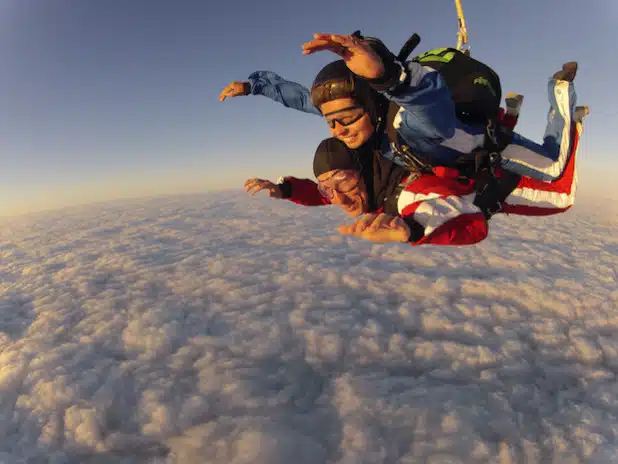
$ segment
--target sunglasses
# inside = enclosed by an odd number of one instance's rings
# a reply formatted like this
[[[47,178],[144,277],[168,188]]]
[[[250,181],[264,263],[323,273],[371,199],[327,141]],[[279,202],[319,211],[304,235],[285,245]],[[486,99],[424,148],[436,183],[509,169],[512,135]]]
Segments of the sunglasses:
[[[326,121],[330,128],[335,128],[335,124],[337,123],[344,127],[353,124],[362,118],[366,113],[364,108],[357,106],[353,106],[329,113],[324,115]],[[347,113],[339,117],[334,118],[330,118],[329,116],[338,114],[346,112]]]

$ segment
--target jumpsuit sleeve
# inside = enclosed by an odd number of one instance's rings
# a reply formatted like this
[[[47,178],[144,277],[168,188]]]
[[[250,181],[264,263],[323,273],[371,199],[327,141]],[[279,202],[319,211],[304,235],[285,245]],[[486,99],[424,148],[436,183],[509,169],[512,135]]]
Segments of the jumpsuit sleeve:
[[[271,99],[289,108],[310,114],[321,115],[320,111],[311,103],[310,90],[298,83],[286,80],[272,71],[255,71],[248,78],[251,95],[261,95]]]
[[[299,179],[289,176],[282,179],[285,186],[282,190],[290,194],[283,198],[294,203],[306,206],[321,206],[331,204],[330,201],[321,195],[315,182],[309,179]]]

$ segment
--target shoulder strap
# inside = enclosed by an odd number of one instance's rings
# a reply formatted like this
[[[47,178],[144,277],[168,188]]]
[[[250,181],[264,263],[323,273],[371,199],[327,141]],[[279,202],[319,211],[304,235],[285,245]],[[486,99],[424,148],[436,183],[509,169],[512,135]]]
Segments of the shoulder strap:
[[[394,126],[394,121],[401,107],[394,103],[390,103],[389,105],[387,114],[385,122],[385,132],[387,133],[390,143],[395,146],[399,144],[398,135],[396,130]]]
[[[431,173],[431,166],[416,155],[410,148],[401,138],[394,126],[394,121],[401,108],[400,106],[394,103],[390,103],[388,109],[386,117],[384,130],[388,137],[394,157],[401,161],[406,168],[412,171]]]

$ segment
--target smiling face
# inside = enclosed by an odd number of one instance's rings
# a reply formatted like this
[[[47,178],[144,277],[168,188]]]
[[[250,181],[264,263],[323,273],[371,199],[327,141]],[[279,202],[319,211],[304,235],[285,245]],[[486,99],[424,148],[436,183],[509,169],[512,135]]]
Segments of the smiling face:
[[[343,142],[349,148],[354,149],[358,148],[368,141],[374,132],[374,127],[370,119],[370,115],[351,98],[341,98],[325,102],[320,106],[320,110],[329,124],[329,127],[332,135]]]
[[[331,203],[342,208],[347,215],[354,217],[359,216],[367,212],[368,206],[368,197],[365,184],[359,172],[352,170],[333,170],[324,173],[318,176],[318,187],[321,193],[325,198],[329,199]]]

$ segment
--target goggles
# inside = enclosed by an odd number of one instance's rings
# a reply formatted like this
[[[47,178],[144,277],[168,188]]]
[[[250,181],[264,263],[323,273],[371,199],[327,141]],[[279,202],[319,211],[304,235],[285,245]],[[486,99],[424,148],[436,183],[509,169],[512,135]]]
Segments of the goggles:
[[[352,170],[336,170],[329,178],[318,182],[318,189],[321,195],[329,200],[334,199],[335,192],[342,193],[347,193],[352,191],[358,187],[361,177],[360,172]]]
[[[338,123],[342,126],[348,126],[355,123],[362,118],[365,114],[365,109],[359,106],[353,106],[329,113],[324,115],[326,121],[330,128],[335,128],[335,123]],[[329,116],[341,114],[339,115],[341,116],[333,118]]]

